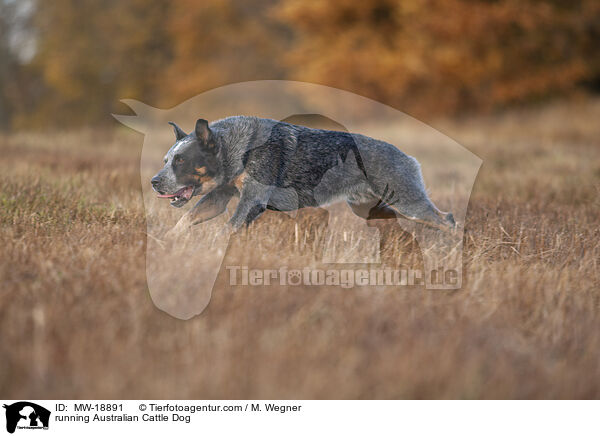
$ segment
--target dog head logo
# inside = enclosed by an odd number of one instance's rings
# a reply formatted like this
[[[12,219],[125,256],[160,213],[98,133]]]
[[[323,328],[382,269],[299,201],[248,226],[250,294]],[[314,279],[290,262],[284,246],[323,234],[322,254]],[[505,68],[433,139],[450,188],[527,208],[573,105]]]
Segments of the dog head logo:
[[[180,319],[187,319],[202,312],[208,304],[227,249],[231,233],[253,221],[268,208],[293,215],[304,207],[319,207],[325,210],[327,246],[321,259],[326,263],[377,264],[381,261],[377,250],[383,231],[378,222],[391,219],[397,227],[414,234],[423,258],[423,283],[427,289],[458,289],[462,283],[462,243],[466,211],[472,187],[482,160],[445,135],[401,112],[372,100],[330,87],[292,81],[257,81],[229,85],[203,93],[169,110],[156,109],[136,101],[124,100],[135,112],[134,116],[114,115],[124,124],[145,134],[141,160],[142,189],[147,220],[147,280],[152,299],[159,308]],[[332,129],[307,129],[297,125],[306,114],[317,114],[338,124]],[[361,243],[345,235],[350,232],[358,232]],[[340,209],[339,200],[348,203]]]
[[[48,429],[50,416],[51,412],[43,407],[31,402],[22,401],[8,405],[4,405],[6,417],[6,428],[9,433],[14,433],[16,429]]]

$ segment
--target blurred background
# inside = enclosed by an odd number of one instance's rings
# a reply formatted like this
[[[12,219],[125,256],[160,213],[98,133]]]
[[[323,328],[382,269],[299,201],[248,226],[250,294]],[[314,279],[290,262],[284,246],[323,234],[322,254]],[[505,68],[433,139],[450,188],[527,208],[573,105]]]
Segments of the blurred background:
[[[243,0],[0,0],[0,398],[600,398],[600,71],[600,0],[365,0],[359,1]],[[140,172],[142,135],[119,124],[111,115],[132,113],[120,100],[135,99],[157,108],[170,108],[213,88],[237,82],[268,79],[298,80],[339,88],[370,98],[419,118],[483,159],[471,196],[464,224],[462,289],[454,291],[431,291],[411,286],[380,290],[371,286],[344,289],[333,287],[231,286],[223,266],[209,306],[201,315],[184,323],[157,309],[149,293],[146,266],[149,227],[141,186],[149,187],[149,178]],[[223,265],[246,265],[263,269],[290,257],[290,265],[321,265],[311,258],[315,245],[312,230],[319,211],[307,209],[297,220],[299,227],[271,210],[231,246]],[[390,231],[380,246],[383,267],[420,269],[421,250],[408,234]],[[413,129],[402,123],[381,123],[377,139],[401,135],[398,147],[429,153],[440,141],[420,133],[425,126],[412,119]],[[444,165],[439,172],[424,164],[425,181],[437,206],[452,205],[454,165],[433,153]],[[166,151],[174,139],[166,122],[159,127]],[[357,108],[330,98],[347,115]],[[184,130],[192,127],[192,118],[180,121]]]
[[[382,102],[423,119],[502,109],[513,105],[534,104],[561,96],[575,96],[599,90],[600,84],[600,2],[593,0],[406,0],[402,1],[382,0],[311,2],[299,0],[181,0],[174,2],[163,0],[56,0],[49,2],[30,0],[0,0],[0,125],[1,129],[60,128],[115,123],[109,113],[127,110],[118,103],[121,98],[134,98],[159,107],[170,107],[204,91],[229,83],[261,79],[293,79],[338,87]]]

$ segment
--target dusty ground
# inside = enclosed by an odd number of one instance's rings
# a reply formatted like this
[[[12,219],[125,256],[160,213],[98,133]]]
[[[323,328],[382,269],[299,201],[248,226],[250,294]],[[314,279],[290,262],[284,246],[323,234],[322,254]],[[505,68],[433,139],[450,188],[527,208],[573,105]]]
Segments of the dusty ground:
[[[146,226],[138,167],[143,136],[127,130],[1,136],[0,189],[0,396],[7,398],[583,398],[600,398],[600,124],[600,101],[593,100],[433,125],[482,157],[484,162],[474,188],[466,223],[463,288],[458,291],[428,291],[418,287],[381,290],[369,288],[228,287],[223,275],[205,313],[189,321],[177,320],[158,310],[149,297],[145,274]],[[293,248],[288,228],[268,214],[245,239],[236,242],[240,248],[229,257],[245,263],[243,243],[264,249],[264,259]],[[412,245],[399,240],[388,249],[387,258]],[[410,261],[419,262],[418,256],[397,253]]]

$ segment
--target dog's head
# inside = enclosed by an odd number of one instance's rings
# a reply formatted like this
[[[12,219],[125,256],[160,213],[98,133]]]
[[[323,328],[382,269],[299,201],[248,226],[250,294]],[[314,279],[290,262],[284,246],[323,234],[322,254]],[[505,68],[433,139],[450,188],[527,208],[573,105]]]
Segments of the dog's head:
[[[174,129],[176,141],[164,157],[164,166],[151,180],[152,187],[158,193],[158,197],[171,199],[171,206],[180,207],[190,200],[193,196],[206,193],[216,185],[215,179],[220,172],[220,164],[217,158],[218,149],[215,137],[206,120],[200,118],[196,123],[195,130],[188,135],[174,123],[170,122]]]

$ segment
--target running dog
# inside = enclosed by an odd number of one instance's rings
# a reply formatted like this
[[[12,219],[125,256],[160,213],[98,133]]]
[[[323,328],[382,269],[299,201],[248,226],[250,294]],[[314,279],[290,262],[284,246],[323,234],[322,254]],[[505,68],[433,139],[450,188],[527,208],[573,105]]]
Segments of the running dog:
[[[159,198],[168,198],[172,206],[181,207],[194,196],[202,195],[199,201],[180,221],[176,227],[182,229],[211,219],[223,213],[234,195],[240,198],[237,208],[229,221],[230,230],[234,231],[252,222],[266,210],[291,211],[307,207],[317,207],[345,200],[356,214],[366,219],[394,218],[398,216],[444,230],[452,229],[456,225],[452,214],[441,212],[428,197],[418,162],[392,145],[363,135],[337,131],[310,128],[279,121],[246,116],[234,116],[210,123],[202,118],[197,121],[193,132],[187,134],[171,121],[177,140],[164,157],[164,166],[150,181]]]

